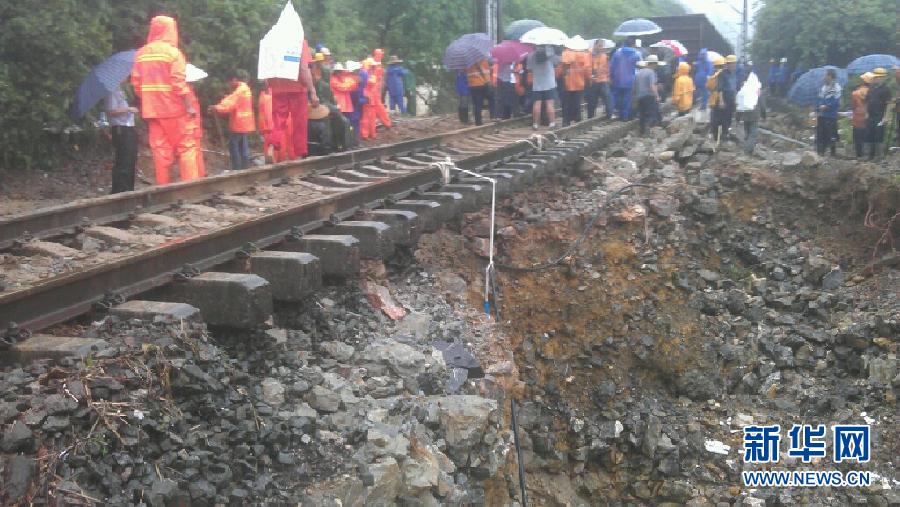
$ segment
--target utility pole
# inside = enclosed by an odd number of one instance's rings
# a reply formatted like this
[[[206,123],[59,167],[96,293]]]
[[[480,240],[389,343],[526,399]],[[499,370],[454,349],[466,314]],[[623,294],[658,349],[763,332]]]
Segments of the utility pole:
[[[487,34],[495,43],[500,41],[501,35],[501,28],[500,24],[501,14],[501,0],[473,0],[473,5],[474,21],[473,26],[474,32],[482,32]]]
[[[748,45],[748,0],[743,0],[742,17],[741,24],[741,40],[740,57],[746,57],[746,53]]]

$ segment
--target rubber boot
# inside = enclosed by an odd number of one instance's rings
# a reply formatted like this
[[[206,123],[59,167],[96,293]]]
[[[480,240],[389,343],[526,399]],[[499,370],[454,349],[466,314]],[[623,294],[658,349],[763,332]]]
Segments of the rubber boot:
[[[464,124],[468,124],[469,122],[469,112],[468,108],[458,108],[458,111],[459,121]]]

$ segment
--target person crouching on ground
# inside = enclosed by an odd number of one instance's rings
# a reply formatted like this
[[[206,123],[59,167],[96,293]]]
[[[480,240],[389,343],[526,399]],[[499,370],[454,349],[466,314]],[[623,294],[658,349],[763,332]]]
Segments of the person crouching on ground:
[[[233,91],[222,99],[220,103],[209,108],[210,112],[229,115],[229,129],[230,135],[228,144],[232,170],[247,169],[250,165],[251,160],[249,144],[249,134],[255,132],[255,119],[253,109],[253,98],[251,89],[244,79],[243,73],[239,72],[229,80]]]
[[[649,55],[645,61],[638,61],[639,69],[635,76],[635,91],[638,101],[640,133],[642,135],[646,133],[646,128],[648,124],[653,125],[658,121],[657,112],[659,97],[656,69],[658,62],[658,57],[655,55]]]

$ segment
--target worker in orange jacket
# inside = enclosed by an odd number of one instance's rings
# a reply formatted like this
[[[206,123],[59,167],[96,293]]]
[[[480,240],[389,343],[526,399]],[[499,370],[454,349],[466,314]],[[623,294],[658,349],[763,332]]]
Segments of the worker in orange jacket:
[[[308,127],[309,105],[318,106],[319,101],[312,78],[309,66],[312,58],[307,41],[303,39],[301,49],[300,63],[297,79],[272,78],[267,81],[272,94],[273,116],[273,129],[271,137],[272,142],[278,151],[285,153],[291,145],[293,153],[287,153],[290,159],[308,156]]]
[[[229,151],[232,170],[247,169],[250,165],[251,160],[249,145],[249,134],[255,132],[255,120],[253,110],[253,98],[251,89],[241,76],[233,76],[230,80],[232,92],[221,100],[219,104],[210,107],[211,112],[229,115]]]
[[[377,119],[387,128],[391,128],[392,123],[385,105],[383,99],[385,84],[385,70],[382,61],[384,53],[383,49],[377,48],[373,52],[372,56],[373,64],[369,71],[370,76],[374,74],[376,78],[378,90],[379,90],[377,100],[374,105],[374,109]]]
[[[562,52],[560,64],[556,67],[556,74],[563,82],[562,106],[563,110],[563,126],[567,126],[571,123],[581,121],[582,117],[581,113],[583,94],[586,86],[592,78],[592,63],[590,54],[586,51],[578,51],[567,49]]]
[[[149,142],[154,161],[157,185],[170,183],[170,169],[177,156],[179,165],[180,176],[183,181],[193,180],[200,177],[196,139],[189,130],[188,123],[190,117],[196,116],[198,112],[191,103],[190,90],[185,81],[185,57],[178,47],[178,32],[175,20],[167,16],[156,16],[151,21],[147,44],[138,50],[135,56],[131,79],[134,90],[141,102],[141,113],[148,126]]]
[[[263,140],[263,151],[268,162],[274,161],[274,148],[271,142],[271,134],[273,125],[272,116],[272,100],[271,93],[267,87],[260,92],[258,99],[258,128]]]
[[[363,88],[363,95],[367,101],[362,106],[362,112],[360,120],[360,140],[376,139],[376,119],[378,114],[377,110],[381,91],[378,79],[375,70],[377,66],[372,58],[368,58],[362,63],[367,77],[365,81],[360,83]]]

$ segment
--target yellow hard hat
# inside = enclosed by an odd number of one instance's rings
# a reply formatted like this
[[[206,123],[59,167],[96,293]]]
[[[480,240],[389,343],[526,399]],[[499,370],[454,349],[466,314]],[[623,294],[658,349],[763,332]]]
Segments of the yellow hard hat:
[[[725,65],[726,61],[725,58],[721,57],[716,57],[713,62],[714,66],[720,66]]]
[[[314,56],[314,61],[318,62],[323,61],[325,60],[325,56],[323,53],[319,52],[316,52]]]
[[[874,76],[874,74],[870,72],[865,72],[860,76],[863,82],[867,83],[871,83],[872,79]]]
[[[725,57],[725,62],[728,63],[737,63],[737,57],[734,55],[732,54]]]
[[[873,70],[872,73],[875,77],[882,77],[887,76],[887,72],[885,68],[880,67]]]

